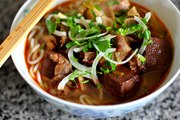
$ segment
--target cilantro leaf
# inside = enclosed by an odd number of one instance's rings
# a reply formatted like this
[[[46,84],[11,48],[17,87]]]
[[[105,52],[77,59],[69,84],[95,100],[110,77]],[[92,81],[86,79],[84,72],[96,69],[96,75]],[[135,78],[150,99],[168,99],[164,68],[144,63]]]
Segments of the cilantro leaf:
[[[141,62],[141,63],[145,64],[146,60],[146,58],[140,54],[137,54],[137,56]]]
[[[55,31],[57,27],[56,23],[54,23],[54,22],[50,20],[46,20],[46,26],[48,30],[49,34],[51,34]]]
[[[117,5],[121,3],[117,0],[111,0],[106,4],[110,5],[108,6]]]
[[[96,43],[96,44],[98,47],[100,51],[104,52],[109,48],[111,48],[111,45],[110,40],[105,40],[107,41],[104,41]]]

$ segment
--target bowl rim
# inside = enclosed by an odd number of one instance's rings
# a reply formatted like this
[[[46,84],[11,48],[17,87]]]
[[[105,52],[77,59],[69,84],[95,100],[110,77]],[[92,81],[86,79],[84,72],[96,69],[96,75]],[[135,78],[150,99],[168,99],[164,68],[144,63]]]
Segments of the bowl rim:
[[[32,83],[31,80],[26,79],[22,73],[20,69],[16,63],[16,59],[14,58],[15,54],[13,52],[11,56],[11,57],[16,68],[22,77],[36,92],[40,93],[44,96],[48,98],[50,100],[56,101],[58,103],[72,106],[85,109],[90,109],[103,110],[114,109],[122,107],[122,108],[125,107],[133,105],[137,103],[140,103],[149,99],[154,98],[155,94],[158,94],[164,91],[168,86],[172,84],[175,79],[176,79],[180,72],[180,67],[178,70],[168,82],[163,86],[157,89],[153,92],[141,98],[139,98],[135,100],[129,102],[117,104],[111,105],[97,105],[99,106],[91,105],[86,105],[73,102],[64,100],[60,98],[54,96],[50,94],[45,91],[40,87],[39,86]],[[30,0],[27,0],[21,7],[17,13],[14,19],[11,27],[11,31],[13,30],[16,25],[20,22],[20,18],[24,10],[34,1]],[[172,5],[174,9],[179,15],[180,17],[180,13],[176,6],[173,4],[171,0],[168,0],[171,5]],[[174,59],[173,62],[172,64],[174,64]],[[61,1],[64,2],[64,0]]]

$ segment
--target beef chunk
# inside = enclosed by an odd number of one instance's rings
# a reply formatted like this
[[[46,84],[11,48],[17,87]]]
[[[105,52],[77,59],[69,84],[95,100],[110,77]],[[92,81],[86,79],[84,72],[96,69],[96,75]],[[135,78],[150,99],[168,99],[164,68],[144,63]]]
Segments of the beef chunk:
[[[137,73],[140,73],[145,71],[146,70],[145,66],[136,55],[129,61],[129,65],[130,69]]]
[[[54,61],[53,62],[57,63],[54,70],[54,75],[55,75],[54,79],[61,79],[65,77],[66,75],[72,71],[72,67],[70,63],[63,55],[59,53],[51,52],[51,54],[49,56],[50,59]]]
[[[117,12],[121,10],[128,10],[130,6],[130,4],[129,0],[119,0],[119,4],[115,5],[113,5],[111,6],[115,13],[116,12]]]
[[[59,81],[69,73],[72,71],[72,67],[70,63],[62,54],[51,51],[47,51],[46,54],[45,58],[42,64],[42,66],[41,73],[45,76],[51,79],[58,80],[59,80]]]
[[[145,67],[150,70],[154,70],[163,69],[167,68],[170,64],[172,59],[172,51],[170,45],[167,40],[162,39],[158,38],[152,38],[153,42],[152,44],[148,45],[144,53],[145,59],[146,57],[146,62]]]
[[[113,96],[121,98],[121,97],[125,97],[131,94],[136,87],[137,89],[137,87],[139,84],[141,80],[141,78],[138,74],[127,68],[123,66],[120,67],[116,69],[118,70],[116,70],[111,73],[110,73],[103,75],[102,79],[101,80],[102,84],[106,90],[110,92]]]
[[[96,55],[96,53],[94,52],[85,52],[84,54],[83,63],[88,64],[86,65],[91,65],[92,64],[94,59],[95,59]]]
[[[61,38],[60,36],[60,42],[59,40],[60,43],[61,48],[63,46],[71,40],[66,36],[62,36]],[[68,30],[69,29],[65,26],[64,25],[60,25],[60,31],[64,31],[67,32]]]
[[[123,61],[121,60],[125,59],[125,57],[127,57],[131,50],[131,49],[127,42],[126,43],[126,38],[120,35],[117,35],[116,39],[115,40],[115,44],[117,48],[116,53],[115,51],[114,58],[118,61]]]
[[[54,49],[57,44],[56,38],[52,35],[44,35],[46,36],[42,36],[44,37],[42,38],[45,43],[47,47],[47,49],[52,50]]]
[[[52,79],[54,76],[54,69],[56,65],[56,63],[52,61],[49,57],[50,52],[46,52],[45,57],[42,63],[41,72],[41,74],[50,79]]]

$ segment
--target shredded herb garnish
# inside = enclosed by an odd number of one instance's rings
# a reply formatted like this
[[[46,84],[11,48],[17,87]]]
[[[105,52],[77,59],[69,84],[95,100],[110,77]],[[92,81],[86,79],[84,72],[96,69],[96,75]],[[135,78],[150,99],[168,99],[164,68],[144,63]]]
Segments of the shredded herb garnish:
[[[55,31],[57,27],[56,23],[54,23],[54,22],[50,20],[46,20],[46,26],[48,30],[49,34],[51,34]]]
[[[145,65],[146,59],[146,58],[140,54],[137,54],[137,56],[143,65],[144,63]]]
[[[118,0],[110,0],[110,2],[109,0],[107,4],[110,6],[115,5],[121,4],[120,3],[120,1]]]

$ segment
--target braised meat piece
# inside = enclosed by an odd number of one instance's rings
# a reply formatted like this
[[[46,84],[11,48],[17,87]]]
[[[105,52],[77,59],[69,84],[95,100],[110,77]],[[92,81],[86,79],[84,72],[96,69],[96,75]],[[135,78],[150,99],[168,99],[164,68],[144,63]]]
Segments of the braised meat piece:
[[[115,12],[119,12],[121,10],[128,10],[130,6],[130,4],[129,0],[118,0],[119,2],[119,4],[110,6],[112,7],[112,8]]]
[[[116,35],[118,36],[115,38],[115,44],[117,48],[117,49],[114,55],[115,60],[120,61],[121,61],[127,57],[131,50],[131,49],[126,40],[126,38],[120,35]]]
[[[55,75],[54,79],[61,79],[65,77],[66,75],[72,71],[72,65],[71,64],[62,54],[58,53],[52,52],[49,56],[50,59],[54,61],[53,62],[57,63],[54,70],[54,75]]]
[[[56,38],[52,35],[46,35],[42,37],[42,38],[45,43],[47,47],[47,49],[52,50],[54,49],[57,44]]]
[[[57,90],[57,87],[60,81],[71,72],[72,72],[72,67],[70,63],[61,53],[57,53],[52,51],[46,51],[46,55],[42,63],[41,72],[41,73],[46,80],[42,82],[44,82],[49,85],[50,90],[49,92],[54,95],[59,96],[67,96],[71,94],[69,93],[73,92],[67,87],[62,91]]]
[[[92,64],[94,59],[95,59],[96,55],[96,53],[94,52],[85,52],[83,58],[82,62],[88,65],[91,65]]]
[[[121,98],[121,97],[125,97],[130,95],[137,87],[140,84],[141,78],[138,74],[127,68],[124,66],[120,66],[122,67],[117,68],[117,70],[116,70],[111,73],[110,73],[103,75],[102,79],[101,80],[102,84],[106,90],[110,92],[113,96]]]
[[[45,76],[51,79],[58,80],[59,80],[59,81],[69,73],[72,71],[72,67],[70,63],[62,54],[51,51],[47,51],[46,54],[45,58],[42,64],[41,73]]]
[[[56,63],[52,61],[49,57],[50,52],[48,52],[50,51],[46,52],[44,59],[42,63],[41,72],[41,74],[50,79],[52,79],[54,76],[54,69],[56,65]]]
[[[170,65],[172,58],[172,51],[170,47],[170,45],[167,40],[162,39],[158,38],[152,38],[153,42],[153,43],[148,45],[145,50],[144,55],[146,59],[146,63],[145,65],[147,69],[152,70],[165,69]]]
[[[59,41],[61,45],[61,48],[63,46],[71,40],[66,36],[62,36],[60,39],[60,41]],[[65,26],[63,25],[60,25],[60,31],[64,31],[67,32],[68,30],[69,29]]]
[[[129,61],[129,65],[130,69],[137,73],[140,73],[145,71],[146,70],[145,66],[136,55]]]

